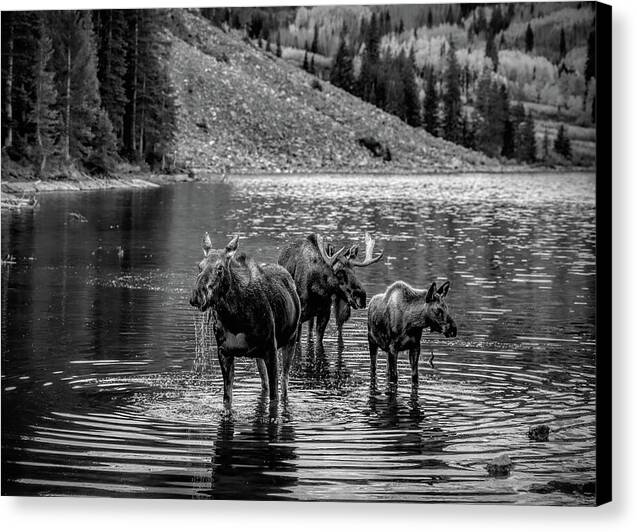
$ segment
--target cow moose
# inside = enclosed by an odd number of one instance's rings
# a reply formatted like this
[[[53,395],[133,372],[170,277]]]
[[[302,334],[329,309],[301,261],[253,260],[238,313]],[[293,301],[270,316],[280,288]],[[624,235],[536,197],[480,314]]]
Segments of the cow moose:
[[[437,288],[435,281],[427,290],[416,289],[401,281],[396,281],[384,293],[373,296],[368,306],[368,338],[370,354],[370,366],[372,379],[375,379],[377,354],[379,347],[388,354],[388,380],[390,384],[396,384],[398,379],[397,370],[397,358],[400,351],[409,350],[412,384],[418,385],[418,362],[420,354],[420,343],[423,330],[428,327],[431,331],[443,333],[447,337],[456,337],[457,327],[447,308],[446,299],[451,284],[447,281]]]
[[[321,234],[312,234],[307,237],[287,246],[281,251],[278,261],[292,276],[296,285],[301,305],[301,314],[298,338],[300,342],[301,323],[310,320],[311,325],[316,317],[316,342],[322,348],[325,329],[329,320],[333,299],[341,300],[343,305],[347,305],[348,317],[350,308],[363,309],[366,305],[366,293],[356,277],[353,268],[369,266],[381,259],[382,253],[373,257],[374,240],[366,234],[366,256],[362,261],[357,260],[358,250],[341,248],[335,252],[326,242]]]
[[[218,355],[224,382],[224,409],[231,410],[234,373],[234,357],[239,356],[256,358],[264,389],[268,388],[271,401],[278,401],[278,349],[282,348],[282,394],[286,396],[290,367],[293,359],[300,314],[300,303],[292,277],[283,267],[273,264],[258,265],[243,253],[237,253],[239,237],[235,236],[222,250],[213,250],[210,236],[205,232],[202,244],[204,256],[198,266],[199,271],[189,303],[203,312],[212,309],[215,318],[214,330],[218,348]]]

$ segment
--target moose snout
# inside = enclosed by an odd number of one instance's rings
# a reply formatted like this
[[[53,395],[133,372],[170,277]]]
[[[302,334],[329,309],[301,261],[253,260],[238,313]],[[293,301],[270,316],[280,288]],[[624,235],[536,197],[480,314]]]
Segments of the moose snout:
[[[352,295],[352,307],[356,309],[364,309],[366,306],[366,292],[363,290],[355,290]]]
[[[456,337],[457,335],[457,328],[455,322],[451,319],[450,318],[447,322],[444,332],[444,336],[448,338],[449,337]]]
[[[194,307],[199,308],[201,307],[199,296],[197,290],[193,290],[191,296],[189,300],[190,305]]]

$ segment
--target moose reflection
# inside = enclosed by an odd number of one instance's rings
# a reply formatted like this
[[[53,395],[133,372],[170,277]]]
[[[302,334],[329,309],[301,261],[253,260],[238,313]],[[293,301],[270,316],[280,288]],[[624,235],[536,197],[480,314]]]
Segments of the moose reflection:
[[[420,354],[420,343],[423,329],[429,327],[432,332],[441,332],[447,337],[456,337],[457,327],[447,308],[446,297],[450,288],[449,280],[437,289],[435,281],[427,290],[416,289],[401,281],[397,281],[382,294],[375,295],[370,301],[368,312],[368,336],[372,379],[375,378],[377,352],[379,347],[388,354],[388,381],[393,384],[397,383],[397,358],[400,351],[409,350],[412,384],[418,384],[418,362]]]
[[[364,309],[366,305],[366,292],[356,277],[353,267],[365,267],[375,263],[382,258],[382,253],[373,256],[374,239],[366,232],[366,254],[364,260],[358,260],[358,246],[353,246],[346,250],[344,246],[334,253],[333,247],[326,243],[322,235],[313,234],[284,248],[280,254],[278,261],[294,278],[301,305],[301,314],[300,323],[310,320],[310,330],[316,318],[316,339],[319,349],[322,349],[325,330],[330,317],[333,300],[335,300],[337,320],[340,332],[343,324],[349,317],[350,307],[356,309]],[[298,337],[300,339],[301,324]]]
[[[286,394],[290,368],[292,361],[300,315],[300,305],[293,279],[283,267],[272,264],[258,265],[243,253],[237,253],[239,236],[235,236],[222,250],[213,250],[209,234],[205,233],[202,244],[204,255],[189,303],[201,311],[212,310],[215,318],[214,328],[218,349],[218,355],[224,382],[224,407],[228,412],[231,408],[234,371],[234,356],[256,357],[264,388],[268,388],[271,402],[278,400],[278,367],[277,350],[282,348],[282,394]]]

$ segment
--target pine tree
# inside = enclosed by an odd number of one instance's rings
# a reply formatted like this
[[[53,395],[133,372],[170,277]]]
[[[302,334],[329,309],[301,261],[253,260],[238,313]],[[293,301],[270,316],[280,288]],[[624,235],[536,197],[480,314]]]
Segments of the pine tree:
[[[318,24],[315,24],[313,38],[311,46],[311,52],[314,54],[318,53],[318,41],[319,35]]]
[[[549,141],[548,128],[545,127],[544,135],[543,140],[543,157],[544,161],[548,161],[550,154],[550,145]]]
[[[401,69],[402,80],[404,95],[406,122],[413,127],[421,126],[420,106],[421,108],[415,76],[415,54],[412,46],[409,55],[402,60]]]
[[[107,113],[112,125],[120,146],[123,141],[123,122],[125,109],[127,102],[125,87],[125,80],[127,68],[126,61],[126,54],[127,22],[123,10],[97,10],[93,12],[97,43],[98,73],[100,96],[103,106]]]
[[[313,54],[311,58],[311,59],[308,71],[310,74],[314,74],[316,73],[315,69],[314,54]]]
[[[570,140],[566,132],[565,126],[561,124],[558,130],[556,138],[554,142],[554,150],[565,158],[570,160],[572,155],[571,151],[571,147]]]
[[[463,113],[462,126],[462,145],[470,149],[475,149],[475,135],[473,125],[467,113]]]
[[[566,42],[564,29],[562,26],[560,33],[559,56],[560,60],[564,59],[566,55]]]
[[[536,161],[536,149],[535,130],[534,121],[530,113],[527,116],[522,128],[522,148],[523,160],[526,162],[532,163]]]
[[[363,99],[373,104],[384,101],[380,92],[378,76],[380,34],[375,12],[372,14],[365,38],[365,49],[363,54],[358,82],[358,95]]]
[[[304,54],[303,64],[302,66],[303,70],[310,72],[309,71],[308,53],[307,49]]]
[[[498,51],[495,45],[494,38],[494,34],[490,29],[488,32],[485,51],[485,56],[490,58],[492,62],[494,72],[497,72],[499,61],[498,55]]]
[[[353,63],[346,44],[345,38],[343,37],[339,46],[330,75],[330,82],[334,85],[343,89],[349,92],[352,92],[354,88],[353,77]]]
[[[534,34],[531,27],[530,23],[528,23],[525,36],[525,48],[527,53],[531,53],[533,51],[534,47]]]
[[[42,175],[45,171],[48,157],[53,153],[55,140],[61,129],[59,114],[55,109],[57,94],[54,81],[54,74],[50,68],[50,63],[53,52],[52,41],[48,33],[48,25],[43,12],[38,12],[38,25],[37,50],[32,68],[34,84],[33,108],[29,116],[30,122],[34,125],[35,133],[35,156],[38,175]]]
[[[585,78],[586,84],[592,78],[596,77],[596,50],[595,33],[594,28],[589,34],[587,44],[587,54],[585,66]]]
[[[511,119],[514,142],[514,152],[515,158],[521,161],[524,160],[524,151],[523,146],[524,142],[523,133],[523,126],[526,119],[526,113],[523,104],[519,103],[511,108]]]
[[[266,43],[265,51],[271,53],[271,45],[269,40],[267,40]]]
[[[500,116],[499,118],[502,124],[502,143],[501,156],[508,158],[513,158],[515,155],[515,134],[513,124],[510,113],[509,97],[508,90],[503,83],[500,87],[499,97]]]
[[[278,57],[282,57],[282,50],[280,37],[280,33],[277,33],[276,46],[276,56]]]
[[[436,81],[433,68],[430,68],[426,83],[424,106],[423,107],[423,121],[426,131],[436,136],[438,135],[439,123],[439,119],[438,115],[439,111],[439,100],[436,88]]]
[[[433,17],[431,9],[428,10],[427,20],[427,24],[426,22],[427,28],[432,28],[433,26]]]
[[[58,74],[56,81],[56,88],[61,100],[59,110],[63,125],[61,136],[61,152],[67,164],[74,158],[84,163],[90,160],[94,146],[93,140],[96,135],[101,136],[106,132],[101,129],[112,129],[108,117],[102,118],[100,114],[101,104],[97,74],[97,60],[91,15],[86,11],[58,11],[49,13],[49,21],[54,49],[52,64]],[[114,144],[100,147],[110,155],[116,153]]]
[[[461,138],[461,118],[462,106],[460,90],[460,68],[456,56],[455,47],[453,41],[450,41],[447,55],[446,68],[444,76],[444,89],[442,98],[443,106],[443,118],[442,129],[444,138],[453,142],[460,142]]]

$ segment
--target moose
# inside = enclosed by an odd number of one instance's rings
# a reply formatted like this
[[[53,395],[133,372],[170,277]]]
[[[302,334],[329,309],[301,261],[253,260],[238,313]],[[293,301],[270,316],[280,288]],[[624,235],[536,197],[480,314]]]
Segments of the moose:
[[[210,236],[205,232],[202,243],[204,258],[198,265],[199,271],[189,303],[203,312],[211,309],[214,314],[214,331],[218,348],[218,355],[224,383],[224,407],[227,412],[231,410],[234,372],[234,357],[239,356],[256,358],[264,390],[268,389],[271,403],[278,401],[278,377],[279,373],[277,351],[282,349],[282,394],[286,396],[290,368],[293,359],[300,316],[300,303],[292,277],[284,268],[275,264],[258,265],[243,253],[237,253],[239,237],[233,237],[223,250],[213,250]]]
[[[420,354],[420,343],[423,330],[428,327],[432,332],[439,332],[448,337],[456,337],[457,327],[447,308],[446,297],[450,288],[449,281],[444,282],[438,289],[434,281],[427,291],[413,288],[405,282],[396,281],[384,293],[373,296],[368,306],[368,337],[370,356],[370,367],[372,378],[375,379],[377,354],[379,347],[388,354],[388,382],[393,385],[397,384],[397,358],[400,351],[409,350],[412,384],[418,385],[418,362]]]
[[[321,234],[311,234],[305,238],[287,246],[282,250],[278,259],[278,264],[284,267],[293,277],[301,304],[301,313],[298,336],[300,342],[302,322],[310,321],[310,329],[315,318],[316,320],[316,341],[322,349],[325,330],[330,317],[333,300],[334,298],[342,310],[347,305],[347,312],[343,311],[341,316],[349,316],[349,308],[362,309],[366,307],[366,293],[356,277],[353,267],[365,267],[375,263],[382,258],[382,251],[378,256],[373,256],[374,240],[366,233],[366,257],[362,260],[357,260],[358,250],[353,247],[347,250],[343,247],[334,252],[332,247],[327,244]]]

